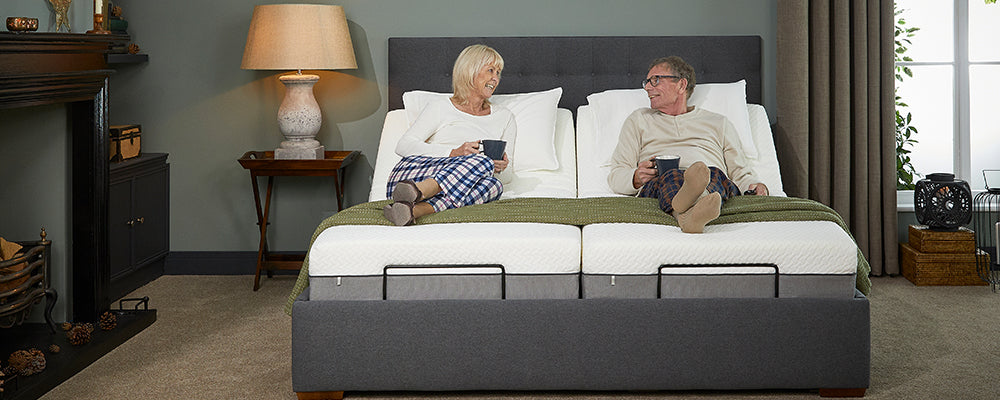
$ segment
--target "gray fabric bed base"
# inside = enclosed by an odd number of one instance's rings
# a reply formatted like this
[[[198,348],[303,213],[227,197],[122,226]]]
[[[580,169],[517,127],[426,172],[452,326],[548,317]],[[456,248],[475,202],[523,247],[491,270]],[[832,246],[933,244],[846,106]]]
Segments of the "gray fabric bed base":
[[[869,301],[858,292],[854,298],[728,299],[607,299],[535,300],[309,301],[305,293],[294,305],[292,325],[292,363],[294,392],[344,391],[567,390],[670,390],[837,389],[865,388],[869,387],[870,345]]]
[[[579,274],[533,274],[529,275],[507,274],[505,282],[498,274],[471,274],[469,275],[389,275],[384,285],[382,276],[310,277],[310,285],[307,289],[312,299],[325,300],[380,300],[384,298],[390,300],[471,299],[579,299]]]
[[[776,281],[774,274],[750,274],[664,275],[658,280],[656,275],[546,274],[519,275],[507,273],[505,282],[498,274],[475,274],[471,275],[389,275],[383,292],[383,276],[310,277],[309,293],[314,300],[376,300],[491,299],[653,298],[711,298],[724,297],[739,298],[798,297],[834,297],[849,298],[854,294],[856,278],[854,274],[834,275],[815,274],[801,275],[781,274]]]
[[[773,274],[733,274],[677,275],[665,274],[658,280],[656,275],[632,275],[582,274],[582,298],[713,298],[721,297],[736,298],[787,298],[802,297],[825,298],[850,298],[855,291],[856,279],[855,274],[779,274],[776,281]],[[656,288],[659,281],[659,292]]]

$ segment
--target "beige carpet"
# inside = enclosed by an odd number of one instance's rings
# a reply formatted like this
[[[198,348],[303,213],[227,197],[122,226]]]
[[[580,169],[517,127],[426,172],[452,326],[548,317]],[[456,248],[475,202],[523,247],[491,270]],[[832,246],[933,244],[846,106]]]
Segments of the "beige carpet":
[[[264,279],[260,291],[252,292],[252,276],[164,276],[133,293],[137,296],[150,296],[150,307],[159,310],[156,323],[41,398],[45,400],[78,399],[296,399],[291,387],[290,358],[290,318],[281,311],[294,280],[293,275]],[[902,278],[874,278],[871,300],[872,336],[872,380],[866,399],[1000,399],[1000,294],[993,294],[988,287],[917,287]],[[347,399],[449,399],[472,400],[501,399],[567,399],[572,400],[613,399],[629,400],[698,398],[717,399],[817,399],[817,393],[808,391],[757,392],[515,392],[405,393],[347,393]]]

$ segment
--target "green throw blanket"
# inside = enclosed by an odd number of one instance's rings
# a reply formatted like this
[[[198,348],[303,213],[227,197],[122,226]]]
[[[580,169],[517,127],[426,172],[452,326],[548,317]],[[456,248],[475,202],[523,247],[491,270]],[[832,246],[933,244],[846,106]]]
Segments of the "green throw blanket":
[[[600,197],[596,198],[525,198],[500,200],[486,204],[462,207],[428,215],[417,220],[418,225],[440,223],[486,222],[527,222],[550,223],[581,226],[598,223],[645,223],[677,226],[676,219],[658,209],[657,199],[630,197]],[[762,196],[739,196],[725,201],[719,217],[708,225],[742,222],[767,221],[833,221],[850,234],[849,230],[839,214],[825,205],[808,199]],[[385,200],[360,204],[341,211],[323,221],[314,232],[310,245],[322,231],[329,227],[339,225],[392,225],[383,216],[382,209],[390,200]],[[307,256],[285,308],[286,313],[290,314],[295,300],[309,285],[308,260]],[[856,287],[867,296],[870,292],[871,284],[869,277],[870,267],[859,248]]]

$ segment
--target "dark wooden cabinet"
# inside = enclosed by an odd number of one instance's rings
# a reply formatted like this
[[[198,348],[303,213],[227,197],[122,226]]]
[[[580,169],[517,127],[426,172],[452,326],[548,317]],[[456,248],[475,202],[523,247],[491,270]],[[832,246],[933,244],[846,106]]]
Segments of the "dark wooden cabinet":
[[[108,225],[110,277],[109,298],[114,301],[162,275],[165,259],[169,251],[169,166],[166,153],[146,153],[134,159],[111,164],[110,169]]]

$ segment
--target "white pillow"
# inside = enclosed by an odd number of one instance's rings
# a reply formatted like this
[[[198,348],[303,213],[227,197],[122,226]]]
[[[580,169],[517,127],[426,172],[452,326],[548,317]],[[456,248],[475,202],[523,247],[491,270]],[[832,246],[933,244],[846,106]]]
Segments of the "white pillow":
[[[770,195],[785,197],[786,193],[784,192],[772,132],[766,111],[763,106],[755,104],[748,104],[747,106],[754,142],[759,154],[758,158],[754,162],[754,171],[761,180],[767,187]]]
[[[490,98],[491,103],[506,107],[514,114],[517,125],[517,134],[514,148],[511,154],[514,171],[555,170],[559,168],[555,147],[556,110],[562,94],[562,88],[558,87],[547,91],[514,94],[494,95]],[[438,93],[423,91],[411,91],[403,94],[402,98],[409,123],[412,125],[428,102],[441,97],[448,98],[452,93]]]
[[[602,165],[610,162],[611,154],[616,146],[623,123],[632,112],[640,108],[649,107],[648,95],[644,89],[615,89],[592,94],[587,97],[589,105],[593,106],[598,132],[594,149],[597,153],[594,159],[602,161]],[[688,104],[723,115],[733,124],[739,136],[745,157],[751,160],[756,160],[758,152],[754,144],[750,128],[749,115],[746,107],[745,80],[731,83],[717,83],[697,84]]]
[[[734,126],[739,136],[744,152],[744,156],[755,161],[758,157],[758,152],[754,143],[751,131],[746,99],[746,84],[745,80],[731,83],[719,83],[697,84],[688,103],[725,116]]]

